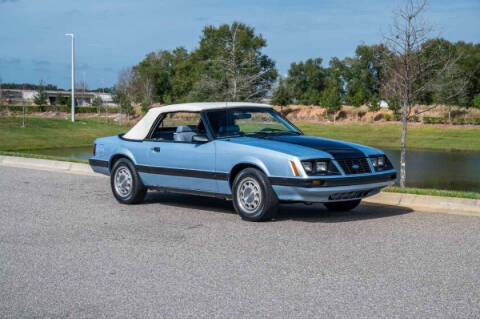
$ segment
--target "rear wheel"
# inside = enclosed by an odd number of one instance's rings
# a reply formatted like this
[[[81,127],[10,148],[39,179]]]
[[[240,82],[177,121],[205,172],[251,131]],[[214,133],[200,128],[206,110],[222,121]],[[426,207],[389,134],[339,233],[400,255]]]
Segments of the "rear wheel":
[[[233,183],[233,205],[238,214],[244,219],[250,221],[263,221],[272,219],[276,214],[278,210],[278,199],[266,175],[258,169],[252,168],[246,168],[237,175]]]
[[[329,202],[323,203],[326,208],[332,211],[347,211],[351,210],[355,208],[360,204],[361,200],[359,199],[357,200],[346,201],[336,202]]]
[[[111,176],[111,185],[112,191],[115,197],[120,203],[127,204],[136,204],[141,202],[144,200],[147,190],[137,173],[133,164],[131,161],[125,158],[122,158],[114,163]]]

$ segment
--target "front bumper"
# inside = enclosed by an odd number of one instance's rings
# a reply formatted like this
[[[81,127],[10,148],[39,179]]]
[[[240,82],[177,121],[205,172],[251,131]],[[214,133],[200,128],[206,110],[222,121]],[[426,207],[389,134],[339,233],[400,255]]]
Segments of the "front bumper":
[[[396,172],[393,170],[387,172],[360,176],[348,177],[343,176],[341,177],[313,179],[281,179],[271,178],[272,186],[278,197],[281,201],[318,202],[331,202],[360,199],[374,195],[380,192],[382,188],[393,185],[396,178]]]

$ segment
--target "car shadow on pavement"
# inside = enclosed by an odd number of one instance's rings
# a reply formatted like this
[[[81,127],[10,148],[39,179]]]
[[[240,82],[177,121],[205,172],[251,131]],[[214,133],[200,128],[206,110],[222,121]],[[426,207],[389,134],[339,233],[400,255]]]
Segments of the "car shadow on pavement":
[[[309,222],[334,223],[356,221],[383,218],[392,217],[407,214],[414,211],[408,207],[379,204],[363,203],[351,211],[341,211],[337,212],[328,210],[321,204],[303,205],[305,204],[287,204],[281,205],[277,218],[278,221],[287,220],[291,220]]]
[[[174,207],[190,209],[195,209],[211,211],[222,213],[236,214],[231,201],[216,198],[192,195],[181,194],[156,191],[149,191],[147,196],[143,204],[160,204]]]
[[[317,203],[312,205],[298,204],[281,204],[278,215],[275,221],[283,221],[290,220],[308,222],[335,223],[373,219],[392,217],[407,214],[414,211],[408,207],[368,203],[363,203],[352,211],[342,212],[335,212],[327,210],[322,204]],[[220,199],[200,196],[188,195],[160,192],[149,192],[145,200],[144,204],[160,204],[175,207],[189,209],[196,209],[221,213],[236,214],[231,201]]]

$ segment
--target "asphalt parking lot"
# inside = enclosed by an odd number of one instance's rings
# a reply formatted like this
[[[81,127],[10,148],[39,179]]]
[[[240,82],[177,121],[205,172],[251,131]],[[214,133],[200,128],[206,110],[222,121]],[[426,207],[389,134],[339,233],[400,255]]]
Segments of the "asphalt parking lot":
[[[106,178],[12,168],[0,167],[0,318],[11,318],[192,317],[248,318],[381,317],[442,317],[455,318],[480,317],[480,217],[418,212],[395,206],[363,205],[350,213],[329,213],[320,205],[283,205],[278,220],[266,223],[245,223],[234,213],[231,203],[220,200],[180,195],[149,193],[145,204],[133,206],[120,205],[113,198]]]

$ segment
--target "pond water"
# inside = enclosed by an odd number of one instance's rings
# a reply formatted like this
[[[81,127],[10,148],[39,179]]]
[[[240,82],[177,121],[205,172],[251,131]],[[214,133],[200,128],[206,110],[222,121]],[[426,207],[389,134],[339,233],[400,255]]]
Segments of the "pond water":
[[[414,187],[470,191],[480,192],[480,153],[474,152],[449,152],[427,151],[407,151],[407,186]],[[92,147],[83,147],[81,148],[66,148],[34,151],[34,153],[43,155],[58,156],[75,159],[87,160],[92,154]],[[400,150],[384,150],[397,170],[399,169]]]

